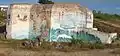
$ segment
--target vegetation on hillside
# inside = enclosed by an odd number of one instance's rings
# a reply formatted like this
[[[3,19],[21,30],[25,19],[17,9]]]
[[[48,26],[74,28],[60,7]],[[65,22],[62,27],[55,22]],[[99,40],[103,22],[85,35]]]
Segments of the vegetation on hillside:
[[[54,2],[49,0],[39,0],[38,3],[43,4],[54,4]]]
[[[4,11],[0,11],[0,26],[5,24],[6,14]]]
[[[94,18],[105,20],[118,20],[119,19],[120,21],[120,15],[116,14],[103,13],[100,11],[93,10]]]

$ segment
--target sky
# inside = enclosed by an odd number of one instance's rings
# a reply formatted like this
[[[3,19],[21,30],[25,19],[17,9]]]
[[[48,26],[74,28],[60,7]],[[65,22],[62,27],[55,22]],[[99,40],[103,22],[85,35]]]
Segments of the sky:
[[[55,2],[60,2],[73,3],[78,3],[83,6],[85,6],[92,10],[99,10],[103,12],[111,13],[115,13],[120,14],[120,0],[51,0]],[[38,0],[13,0],[15,2],[12,2],[12,0],[4,0],[0,0],[0,4],[5,4],[18,3],[37,3]]]

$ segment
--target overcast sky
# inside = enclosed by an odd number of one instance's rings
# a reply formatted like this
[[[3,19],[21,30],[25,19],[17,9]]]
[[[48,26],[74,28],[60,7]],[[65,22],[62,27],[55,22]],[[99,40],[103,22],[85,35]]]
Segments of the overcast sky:
[[[65,2],[70,3],[68,2],[73,3],[80,3],[82,5],[87,7],[92,10],[94,9],[103,11],[104,12],[112,13],[116,13],[120,14],[120,0],[53,0],[51,1],[58,2]],[[13,0],[15,4],[16,3],[18,2],[19,3],[37,3],[38,0]],[[0,4],[9,4],[13,3],[12,0],[0,0]]]

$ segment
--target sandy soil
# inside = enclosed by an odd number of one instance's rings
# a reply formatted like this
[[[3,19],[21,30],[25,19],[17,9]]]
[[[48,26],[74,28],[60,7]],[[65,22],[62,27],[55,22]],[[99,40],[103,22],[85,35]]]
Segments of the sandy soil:
[[[50,51],[45,50],[41,51],[35,51],[25,50],[17,49],[15,50],[11,48],[0,48],[0,56],[120,56],[120,54],[116,54],[110,53],[114,50],[112,49],[108,49],[100,50],[96,50],[82,51],[68,52],[54,51],[52,51],[48,50]]]

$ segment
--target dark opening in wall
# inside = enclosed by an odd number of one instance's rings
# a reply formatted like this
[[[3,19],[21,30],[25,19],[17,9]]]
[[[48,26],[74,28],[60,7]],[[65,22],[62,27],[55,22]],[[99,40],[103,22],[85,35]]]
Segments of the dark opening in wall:
[[[10,25],[10,13],[8,16],[7,22],[8,20],[8,25]]]
[[[25,15],[24,18],[25,19],[28,17]]]
[[[19,18],[19,20],[23,21],[27,21],[27,16],[26,14],[23,18]]]
[[[39,17],[39,15],[36,16]]]
[[[8,16],[9,20],[10,18],[10,13]]]
[[[30,15],[30,19],[33,20],[33,15]]]
[[[20,17],[19,13],[17,17],[19,18]]]
[[[33,17],[33,15],[30,16]]]
[[[25,22],[27,19],[27,15],[25,15],[23,19]]]

